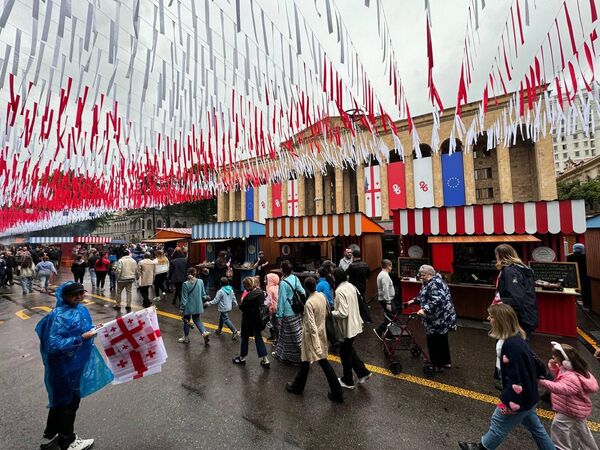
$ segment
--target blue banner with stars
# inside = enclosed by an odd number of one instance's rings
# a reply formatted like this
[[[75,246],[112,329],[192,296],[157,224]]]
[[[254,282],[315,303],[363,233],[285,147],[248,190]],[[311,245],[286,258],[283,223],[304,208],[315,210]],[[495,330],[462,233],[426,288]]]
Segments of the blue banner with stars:
[[[456,152],[450,155],[448,154],[442,154],[441,158],[442,166],[443,189],[444,199],[444,206],[460,206],[465,205],[465,190],[464,179],[463,156],[462,152]]]
[[[249,188],[246,192],[246,220],[249,220],[254,221],[254,212],[255,208],[254,201],[254,188]]]

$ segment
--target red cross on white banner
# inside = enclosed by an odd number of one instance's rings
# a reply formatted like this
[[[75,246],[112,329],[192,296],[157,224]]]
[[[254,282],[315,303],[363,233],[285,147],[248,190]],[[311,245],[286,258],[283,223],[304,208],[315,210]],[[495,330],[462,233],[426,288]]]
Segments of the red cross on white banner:
[[[297,185],[298,181],[295,179],[291,180],[288,180],[287,186],[288,188],[287,198],[288,202],[288,216],[293,217],[298,217],[298,189]]]
[[[366,216],[370,217],[382,217],[381,199],[380,166],[374,166],[372,165],[365,168],[365,186]]]

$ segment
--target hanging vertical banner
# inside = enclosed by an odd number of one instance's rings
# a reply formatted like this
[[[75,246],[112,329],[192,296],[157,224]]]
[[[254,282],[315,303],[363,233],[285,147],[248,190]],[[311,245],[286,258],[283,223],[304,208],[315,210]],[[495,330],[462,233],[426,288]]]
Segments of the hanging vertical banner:
[[[287,180],[287,215],[290,217],[298,217],[298,179]]]
[[[415,200],[415,208],[421,208],[430,207],[434,206],[433,180],[432,165],[432,157],[424,157],[413,160],[413,170],[414,176],[413,180],[414,184]]]
[[[245,207],[246,213],[246,220],[250,220],[254,221],[254,213],[255,209],[254,198],[254,188],[249,188],[246,192],[246,203]]]
[[[404,162],[397,162],[388,164],[387,169],[388,192],[389,206],[390,212],[396,209],[404,209],[407,207],[406,203],[405,176],[405,166]]]
[[[461,151],[450,154],[442,154],[441,158],[442,166],[443,191],[444,195],[444,206],[461,206],[465,204],[465,190],[464,179],[463,156]]]
[[[382,213],[381,202],[381,188],[380,165],[372,165],[370,166],[365,166],[365,197],[366,215],[369,217],[381,217]]]
[[[258,222],[265,223],[267,216],[267,189],[268,189],[267,185],[261,185],[258,189]]]
[[[271,186],[272,192],[272,217],[275,218],[283,216],[282,205],[282,183],[276,183]]]

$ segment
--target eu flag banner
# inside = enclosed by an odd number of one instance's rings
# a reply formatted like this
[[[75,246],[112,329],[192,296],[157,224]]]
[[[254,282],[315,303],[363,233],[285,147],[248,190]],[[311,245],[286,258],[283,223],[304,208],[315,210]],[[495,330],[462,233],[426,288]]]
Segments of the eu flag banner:
[[[443,191],[444,197],[444,206],[460,206],[465,205],[465,190],[464,179],[463,156],[462,152],[456,152],[452,154],[442,154],[441,160],[442,164]]]
[[[249,220],[254,221],[254,213],[255,209],[254,200],[254,188],[249,188],[246,192],[246,220]]]

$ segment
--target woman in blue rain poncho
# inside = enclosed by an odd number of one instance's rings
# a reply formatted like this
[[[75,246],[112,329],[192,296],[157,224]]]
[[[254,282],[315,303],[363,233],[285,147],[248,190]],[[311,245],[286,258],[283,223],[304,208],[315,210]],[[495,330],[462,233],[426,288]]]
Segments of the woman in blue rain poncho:
[[[88,310],[80,304],[86,291],[80,283],[68,282],[60,286],[56,292],[57,303],[55,309],[41,320],[35,328],[40,340],[40,350],[45,369],[45,382],[49,398],[49,411],[42,449],[57,449],[83,450],[92,446],[93,439],[80,439],[74,433],[74,422],[80,399],[100,389],[112,381],[113,376],[93,343],[94,327]]]

